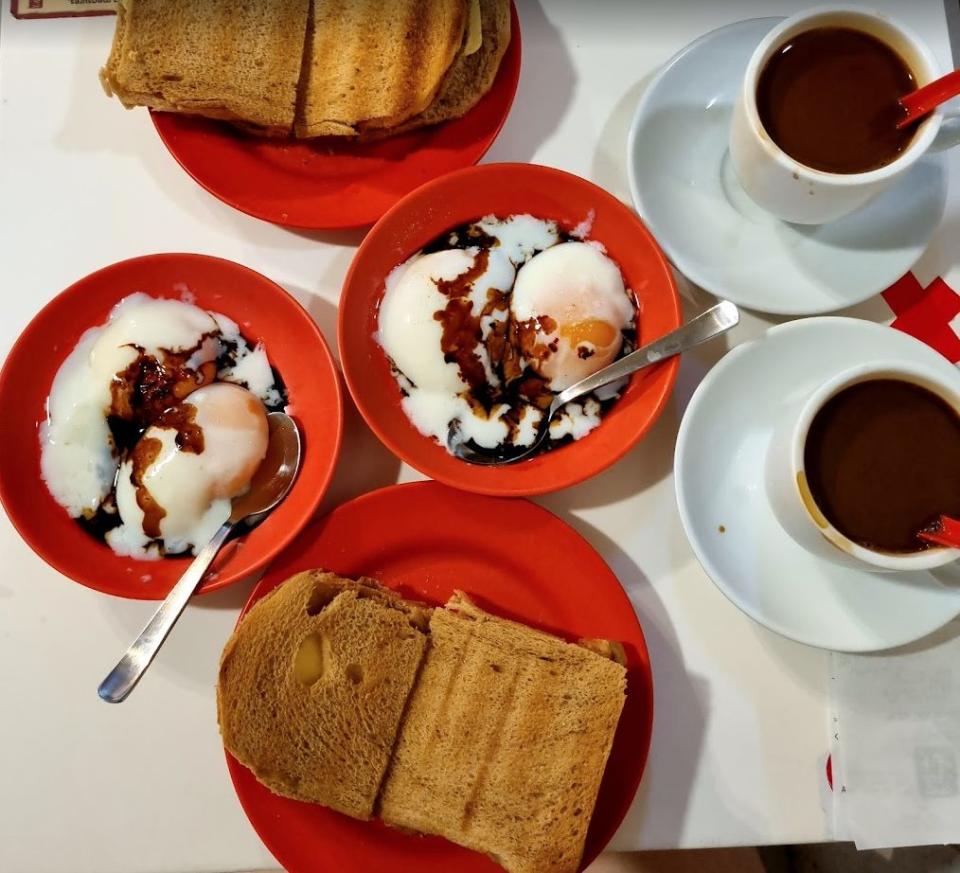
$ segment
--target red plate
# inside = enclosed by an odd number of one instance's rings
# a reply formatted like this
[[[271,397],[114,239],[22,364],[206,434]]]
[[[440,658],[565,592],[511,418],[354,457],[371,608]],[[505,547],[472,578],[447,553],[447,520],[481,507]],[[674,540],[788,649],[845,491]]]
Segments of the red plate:
[[[366,226],[376,221],[400,198],[423,183],[479,161],[496,139],[509,113],[517,89],[521,63],[521,41],[518,15],[512,8],[512,38],[492,88],[467,115],[459,119],[377,142],[358,144],[334,136],[305,141],[249,137],[228,124],[192,116],[158,112],[151,113],[163,143],[188,174],[211,194],[244,213],[276,224],[307,229],[329,229]]]
[[[622,641],[628,656],[628,693],[588,835],[583,864],[585,868],[606,846],[630,807],[646,763],[653,718],[652,677],[644,637],[628,597],[601,557],[578,533],[550,513],[529,501],[498,499],[467,494],[427,481],[384,488],[342,505],[302,535],[279,559],[253,592],[245,610],[291,575],[306,569],[322,567],[346,576],[370,575],[408,597],[443,605],[456,588],[467,592],[481,607],[567,638],[607,638]],[[273,795],[228,754],[227,763],[240,801],[253,826],[279,863],[291,873],[374,871],[381,873],[493,873],[501,869],[488,858],[435,837],[411,836],[388,828],[379,822],[360,822],[317,805],[294,801]]]
[[[380,302],[389,272],[447,229],[492,213],[501,216],[523,213],[554,220],[569,231],[593,214],[592,239],[603,243],[639,301],[638,340],[643,345],[680,326],[680,302],[670,268],[657,244],[638,217],[619,200],[587,180],[555,169],[527,164],[489,164],[460,171],[429,183],[406,197],[384,216],[363,240],[347,275],[339,304],[338,339],[344,376],[356,404],[370,427],[394,454],[429,477],[461,489],[498,496],[525,496],[557,490],[583,481],[614,463],[642,438],[660,415],[672,391],[679,365],[677,357],[635,374],[623,395],[605,415],[599,428],[581,440],[513,465],[484,467],[461,462],[430,438],[420,434],[401,409],[401,395],[385,354],[375,339]]]
[[[0,374],[0,408],[18,412],[0,417],[0,501],[21,536],[41,558],[61,573],[89,587],[117,596],[140,599],[162,599],[190,564],[183,558],[143,561],[119,557],[110,548],[81,529],[54,500],[41,479],[38,428],[46,416],[45,403],[57,369],[87,329],[105,323],[112,307],[127,295],[140,291],[156,297],[180,297],[188,289],[198,306],[223,313],[237,322],[248,341],[263,341],[271,362],[287,384],[292,411],[304,436],[305,457],[297,481],[281,506],[257,529],[227,545],[201,589],[202,593],[221,588],[260,570],[306,525],[316,510],[334,470],[342,431],[342,398],[335,365],[321,333],[307,312],[280,287],[260,274],[229,261],[197,254],[157,254],[124,261],[90,274],[57,296],[33,319],[13,347]]]

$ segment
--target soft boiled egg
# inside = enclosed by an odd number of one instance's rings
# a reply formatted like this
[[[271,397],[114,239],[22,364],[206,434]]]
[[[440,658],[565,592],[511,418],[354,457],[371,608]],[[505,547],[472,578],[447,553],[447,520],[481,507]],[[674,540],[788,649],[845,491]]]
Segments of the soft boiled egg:
[[[254,394],[234,384],[215,383],[193,392],[183,409],[193,411],[191,424],[202,432],[202,448],[199,452],[186,441],[183,449],[178,444],[178,428],[153,425],[145,431],[131,457],[120,467],[116,487],[116,502],[122,525],[108,533],[108,542],[117,553],[144,556],[152,540],[162,539],[167,553],[175,553],[205,544],[229,516],[232,499],[245,491],[267,451],[268,427],[263,404]]]
[[[55,499],[74,517],[93,513],[110,491],[117,469],[105,410],[111,405],[111,382],[139,356],[138,347],[148,354],[163,357],[163,350],[193,350],[189,364],[194,367],[217,358],[221,346],[216,335],[219,326],[210,313],[179,300],[151,298],[144,294],[134,294],[121,301],[112,311],[107,324],[88,330],[58,370],[47,401],[47,417],[40,434],[42,448],[41,467],[44,480]]]
[[[596,246],[581,242],[566,242],[538,253],[518,271],[511,301],[511,314],[521,333],[521,346],[529,365],[548,381],[551,390],[559,392],[613,362],[621,350],[623,340],[622,331],[635,319],[635,303],[626,289],[618,266]]]
[[[437,315],[447,308],[449,300],[437,283],[451,282],[470,274],[476,267],[477,251],[469,249],[449,249],[418,256],[397,268],[387,277],[385,294],[381,302],[378,320],[380,344],[398,369],[415,388],[457,394],[468,387],[456,362],[445,358],[443,350],[443,325]],[[487,302],[490,290],[507,291],[516,277],[513,265],[503,253],[491,251],[483,271],[471,279],[467,295],[473,315],[478,318]],[[475,350],[482,361],[486,358],[485,350],[480,346]],[[485,365],[489,372],[489,361]]]

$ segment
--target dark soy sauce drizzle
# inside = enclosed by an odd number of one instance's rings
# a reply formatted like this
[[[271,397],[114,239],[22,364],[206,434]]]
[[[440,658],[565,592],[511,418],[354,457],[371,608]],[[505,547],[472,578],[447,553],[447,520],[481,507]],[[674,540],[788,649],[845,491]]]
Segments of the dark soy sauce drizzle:
[[[182,401],[193,391],[215,382],[217,373],[235,365],[240,351],[238,342],[218,336],[223,350],[215,361],[207,362],[195,370],[186,366],[186,362],[207,341],[217,335],[210,333],[203,335],[192,348],[175,352],[163,349],[163,362],[138,347],[138,357],[123,371],[117,374],[111,386],[111,406],[107,413],[114,453],[121,465],[128,457],[133,463],[131,481],[135,488],[138,504],[144,512],[144,533],[157,540],[160,536],[160,523],[167,513],[151,496],[140,480],[160,449],[160,441],[140,439],[150,425],[177,430],[176,443],[181,450],[199,454],[204,448],[202,429],[193,422],[195,407]],[[76,521],[88,533],[105,543],[107,533],[122,524],[116,505],[115,485],[93,515],[77,517]],[[287,388],[278,371],[270,367],[280,402],[266,405],[266,412],[283,411],[288,402]],[[160,543],[160,552],[166,557],[177,557],[180,553],[169,553]],[[247,387],[243,382],[232,382]]]
[[[805,445],[805,471],[812,497],[832,525],[851,540],[870,549],[894,553],[911,553],[929,548],[917,533],[932,526],[942,514],[960,518],[960,415],[940,397],[919,385],[896,379],[877,379],[856,384],[839,392],[825,404],[812,421]]]
[[[502,417],[510,429],[507,443],[497,451],[505,456],[524,451],[522,447],[513,447],[509,441],[518,428],[522,401],[546,411],[554,396],[543,378],[524,360],[549,354],[549,348],[534,348],[538,325],[531,322],[517,323],[512,318],[495,322],[486,340],[482,334],[482,319],[496,310],[508,311],[510,288],[490,293],[487,304],[480,313],[472,312],[469,296],[473,282],[486,270],[490,250],[499,247],[499,240],[487,234],[474,223],[464,223],[438,236],[423,247],[423,255],[450,249],[480,248],[474,267],[451,281],[437,281],[437,288],[448,300],[445,308],[434,315],[443,328],[441,346],[446,362],[457,362],[470,390],[467,398],[476,413],[488,416],[498,404],[507,403],[512,409]],[[476,350],[481,344],[485,347],[493,370],[502,382],[498,389],[490,385]],[[619,358],[636,349],[636,329],[632,326],[622,330],[623,343]],[[572,434],[559,439],[548,439],[540,451],[549,451],[573,441]],[[558,228],[558,243],[583,241]],[[594,397],[600,406],[601,417],[617,401],[616,397],[601,401]],[[546,332],[551,332],[556,325],[540,324]],[[479,451],[490,452],[482,447],[475,446]]]
[[[756,99],[761,122],[774,142],[797,161],[816,170],[844,174],[867,172],[888,165],[907,148],[915,132],[912,126],[899,131],[895,123],[904,114],[897,101],[916,88],[916,81],[905,61],[887,43],[862,31],[844,27],[822,27],[800,33],[779,47],[759,75]]]

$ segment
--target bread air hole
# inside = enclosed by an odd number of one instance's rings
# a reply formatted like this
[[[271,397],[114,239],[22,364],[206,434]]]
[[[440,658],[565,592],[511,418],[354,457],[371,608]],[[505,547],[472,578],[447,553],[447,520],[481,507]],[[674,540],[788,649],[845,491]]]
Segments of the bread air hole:
[[[302,685],[311,686],[324,677],[329,668],[330,658],[330,643],[322,633],[313,633],[305,637],[295,653],[293,666],[294,676]]]
[[[336,597],[339,591],[335,586],[329,584],[317,583],[312,590],[306,606],[306,612],[308,616],[316,616]]]
[[[345,674],[350,682],[356,685],[360,684],[363,680],[364,673],[362,667],[358,664],[352,664],[346,665]]]

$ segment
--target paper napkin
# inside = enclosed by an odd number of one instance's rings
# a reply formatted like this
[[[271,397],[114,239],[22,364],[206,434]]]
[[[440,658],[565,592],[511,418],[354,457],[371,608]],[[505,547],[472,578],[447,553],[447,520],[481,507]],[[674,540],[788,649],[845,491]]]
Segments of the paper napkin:
[[[875,655],[833,654],[831,663],[832,753],[835,838],[855,840],[858,850],[960,842],[960,620],[933,636],[903,649]]]

